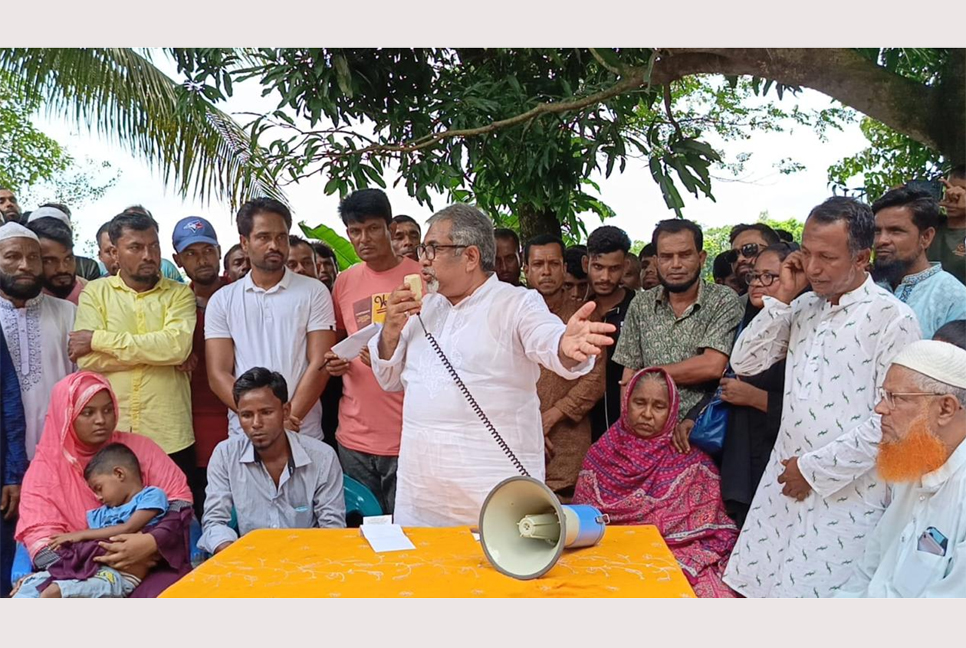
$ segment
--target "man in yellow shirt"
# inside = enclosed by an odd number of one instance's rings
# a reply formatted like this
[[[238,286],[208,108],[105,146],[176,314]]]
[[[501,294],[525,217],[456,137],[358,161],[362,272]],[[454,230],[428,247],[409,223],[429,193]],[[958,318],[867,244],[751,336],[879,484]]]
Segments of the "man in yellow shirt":
[[[117,396],[120,416],[116,429],[141,434],[152,439],[191,477],[195,464],[189,375],[184,365],[191,351],[196,318],[196,303],[190,287],[160,276],[161,257],[157,223],[148,215],[125,212],[111,220],[109,231],[115,261],[119,268],[117,275],[91,282],[81,294],[69,347],[70,356],[81,369],[98,372],[108,378]]]

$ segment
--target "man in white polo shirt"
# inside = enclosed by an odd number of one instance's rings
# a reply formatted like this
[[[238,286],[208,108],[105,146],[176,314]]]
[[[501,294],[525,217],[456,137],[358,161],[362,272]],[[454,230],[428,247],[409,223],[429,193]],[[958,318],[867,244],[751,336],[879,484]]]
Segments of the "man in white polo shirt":
[[[266,367],[281,374],[289,385],[296,386],[290,401],[291,412],[285,428],[322,440],[320,397],[329,376],[322,369],[325,354],[335,342],[335,319],[330,292],[321,282],[294,273],[286,267],[289,250],[289,232],[292,222],[288,208],[273,199],[262,198],[246,202],[238,212],[237,223],[241,246],[251,261],[251,271],[243,278],[221,289],[212,296],[206,309],[205,332],[209,383],[213,391],[229,409],[229,434],[243,433],[235,411],[232,389],[236,377],[255,367]]]

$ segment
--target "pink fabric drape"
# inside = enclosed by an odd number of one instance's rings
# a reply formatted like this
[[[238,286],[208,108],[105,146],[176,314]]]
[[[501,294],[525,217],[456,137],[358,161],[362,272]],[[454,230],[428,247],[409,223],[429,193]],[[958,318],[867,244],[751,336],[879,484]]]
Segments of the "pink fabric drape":
[[[57,382],[53,390],[42,436],[23,482],[16,539],[25,544],[32,559],[55,535],[87,528],[86,512],[99,507],[100,503],[83,478],[83,472],[90,459],[101,448],[87,446],[78,439],[74,430],[74,420],[93,397],[102,390],[110,392],[117,415],[117,402],[109,383],[103,376],[90,372],[76,372]],[[140,462],[144,485],[161,488],[170,500],[193,501],[183,473],[158,445],[144,436],[115,431],[107,443],[117,442],[129,446]]]
[[[649,524],[657,526],[698,596],[703,597],[731,597],[735,594],[720,580],[738,535],[738,530],[725,511],[720,492],[720,478],[717,468],[706,454],[694,448],[684,455],[673,448],[670,439],[678,418],[680,399],[675,382],[665,370],[653,367],[638,371],[627,386],[621,418],[587,453],[575,490],[573,504],[591,504],[607,514],[612,524]],[[666,424],[659,434],[645,439],[634,433],[628,413],[628,403],[640,378],[649,373],[660,373],[667,385],[670,405]]]

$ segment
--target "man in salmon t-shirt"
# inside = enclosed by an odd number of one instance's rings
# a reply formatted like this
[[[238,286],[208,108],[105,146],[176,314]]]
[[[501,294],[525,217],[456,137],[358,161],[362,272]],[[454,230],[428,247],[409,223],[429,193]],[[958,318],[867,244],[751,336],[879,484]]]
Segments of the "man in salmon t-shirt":
[[[383,392],[371,371],[368,348],[359,357],[347,363],[330,351],[326,355],[328,372],[333,376],[343,376],[343,393],[339,408],[338,452],[344,473],[362,483],[376,495],[386,513],[392,513],[394,506],[397,462],[402,424],[403,392]],[[385,193],[378,189],[364,189],[352,193],[343,200],[338,210],[347,230],[347,235],[362,262],[339,274],[334,285],[333,296],[337,333],[340,339],[353,334],[372,323],[383,324],[389,294],[403,283],[405,275],[420,274],[421,266],[409,257],[397,257],[393,250],[390,232],[391,206]]]

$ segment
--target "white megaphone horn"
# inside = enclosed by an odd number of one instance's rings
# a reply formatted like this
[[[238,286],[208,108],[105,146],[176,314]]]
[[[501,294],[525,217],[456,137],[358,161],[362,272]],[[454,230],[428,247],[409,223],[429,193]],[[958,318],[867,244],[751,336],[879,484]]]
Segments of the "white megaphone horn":
[[[564,548],[575,548],[595,545],[602,539],[608,518],[595,507],[583,505],[561,505],[555,494],[544,483],[528,477],[516,476],[502,481],[489,493],[482,507],[479,521],[480,541],[487,559],[499,572],[517,579],[528,580],[542,576],[555,565]]]

